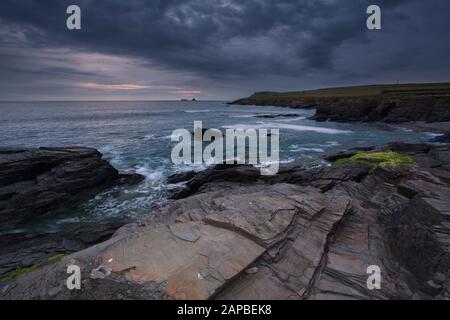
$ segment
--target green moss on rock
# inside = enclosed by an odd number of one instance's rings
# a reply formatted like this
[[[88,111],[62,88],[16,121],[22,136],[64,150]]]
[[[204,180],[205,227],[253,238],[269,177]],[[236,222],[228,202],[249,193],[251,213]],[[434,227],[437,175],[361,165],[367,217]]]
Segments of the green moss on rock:
[[[20,267],[16,268],[16,270],[0,277],[0,282],[6,281],[10,281],[15,279],[23,274],[31,272],[39,268],[39,265],[37,264],[33,264],[32,266],[26,267]]]
[[[52,256],[48,258],[48,262],[54,264],[52,263],[56,263],[58,262],[67,255],[64,253],[59,253],[57,254]]]
[[[378,167],[384,167],[389,166],[391,167],[405,165],[416,165],[416,163],[409,155],[401,154],[396,152],[390,151],[384,151],[382,152],[377,152],[373,153],[361,152],[354,155],[350,157],[337,160],[334,163],[335,165],[352,164],[358,163],[363,164],[368,164],[372,172],[374,170]]]

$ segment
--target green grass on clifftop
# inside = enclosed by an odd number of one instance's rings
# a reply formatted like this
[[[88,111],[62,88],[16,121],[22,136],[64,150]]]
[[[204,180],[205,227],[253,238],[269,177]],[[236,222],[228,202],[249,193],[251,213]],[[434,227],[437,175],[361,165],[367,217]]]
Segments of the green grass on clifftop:
[[[374,170],[378,167],[389,166],[391,167],[403,165],[415,165],[416,163],[410,156],[391,151],[386,151],[382,152],[370,153],[362,152],[358,153],[348,158],[339,159],[334,162],[335,165],[351,164],[358,163],[370,165],[369,166],[372,172]]]

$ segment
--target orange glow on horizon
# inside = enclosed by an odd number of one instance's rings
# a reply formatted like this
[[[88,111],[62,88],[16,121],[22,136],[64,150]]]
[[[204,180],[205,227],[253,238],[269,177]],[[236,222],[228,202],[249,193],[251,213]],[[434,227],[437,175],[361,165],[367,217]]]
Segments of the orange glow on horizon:
[[[110,84],[90,83],[79,83],[78,86],[84,88],[90,89],[107,90],[139,90],[151,88],[149,86],[136,84]]]

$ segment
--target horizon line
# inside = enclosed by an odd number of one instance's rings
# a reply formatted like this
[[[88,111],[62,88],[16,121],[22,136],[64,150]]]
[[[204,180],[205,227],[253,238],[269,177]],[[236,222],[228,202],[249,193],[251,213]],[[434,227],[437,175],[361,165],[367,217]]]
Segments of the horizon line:
[[[14,102],[12,103],[23,102],[221,102],[230,101],[228,100],[220,100],[212,99],[202,100],[198,99],[194,101],[187,99],[189,100],[183,101],[182,99],[174,100],[170,99],[150,100],[145,99],[143,100],[126,100],[128,99],[122,100],[123,99],[115,100],[105,100],[98,99],[94,100],[0,100],[0,103],[9,103]]]

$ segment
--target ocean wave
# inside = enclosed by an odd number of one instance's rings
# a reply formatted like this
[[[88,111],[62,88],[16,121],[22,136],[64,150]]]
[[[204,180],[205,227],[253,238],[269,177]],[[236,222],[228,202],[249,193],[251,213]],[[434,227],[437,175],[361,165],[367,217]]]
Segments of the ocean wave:
[[[263,168],[268,167],[274,164],[287,164],[295,162],[298,159],[294,158],[290,158],[286,159],[277,161],[267,161],[253,165],[256,168]]]
[[[104,156],[113,166],[117,168],[121,168],[123,166],[124,162],[121,152],[118,150],[117,146],[113,145],[104,145],[98,149]]]
[[[307,118],[305,117],[294,117],[296,118],[280,119],[274,119],[274,121],[283,122],[290,122],[304,120]]]
[[[202,109],[200,110],[184,110],[185,113],[204,113],[211,112],[211,110],[209,109]]]
[[[141,175],[142,175],[149,181],[158,183],[163,181],[164,179],[164,171],[162,168],[154,169],[144,166],[138,166],[136,167],[135,168],[135,172]]]
[[[229,115],[230,118],[253,118],[257,116],[257,114],[246,114],[242,115]]]
[[[239,124],[223,126],[221,128],[232,129],[285,129],[299,131],[307,131],[328,134],[349,134],[353,131],[335,129],[322,127],[318,127],[302,125],[297,125],[277,123],[272,122],[270,123],[261,123],[252,125],[246,124]]]
[[[174,165],[172,171],[175,173],[181,173],[190,171],[194,171],[198,172],[203,171],[209,168],[212,164],[204,163],[198,164],[194,163],[192,164]]]
[[[443,136],[445,134],[440,133],[428,132],[424,132],[425,135],[430,138],[435,138]]]
[[[290,149],[290,151],[297,152],[302,152],[304,151],[309,152],[313,152],[322,153],[326,151],[322,148],[303,147],[295,146],[291,146]]]
[[[339,142],[335,141],[327,141],[324,143],[310,143],[303,145],[306,147],[310,147],[317,148],[315,147],[322,148],[327,148],[339,146],[342,145]]]

